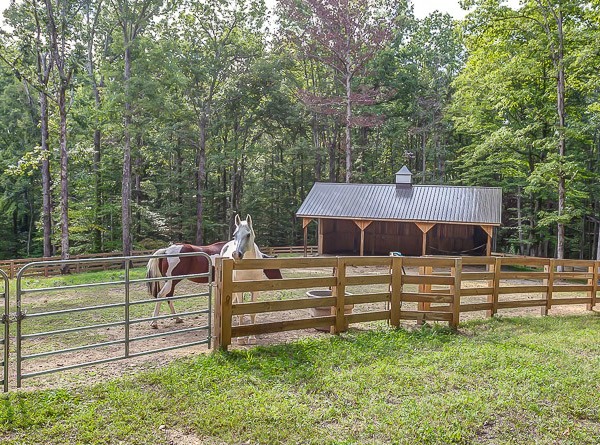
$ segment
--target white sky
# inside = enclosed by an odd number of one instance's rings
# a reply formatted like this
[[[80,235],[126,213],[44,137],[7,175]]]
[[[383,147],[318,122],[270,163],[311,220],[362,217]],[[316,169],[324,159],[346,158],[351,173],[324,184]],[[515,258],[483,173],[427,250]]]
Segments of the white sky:
[[[446,12],[458,19],[463,18],[466,12],[460,8],[458,0],[413,0],[415,16],[418,18],[423,18],[435,10],[442,12]],[[9,5],[11,0],[0,0],[0,12],[4,10]],[[518,6],[520,0],[507,0],[507,5],[514,7]],[[274,0],[266,0],[268,5],[274,3]],[[0,13],[0,24],[3,20]]]
[[[0,27],[4,22],[4,18],[2,14],[2,13],[10,4],[10,0],[0,0]]]
[[[414,11],[416,18],[424,18],[432,12],[437,10],[443,13],[448,13],[456,19],[463,19],[467,12],[461,8],[458,0],[413,0]],[[505,3],[512,8],[516,8],[519,4],[519,0],[506,0]]]

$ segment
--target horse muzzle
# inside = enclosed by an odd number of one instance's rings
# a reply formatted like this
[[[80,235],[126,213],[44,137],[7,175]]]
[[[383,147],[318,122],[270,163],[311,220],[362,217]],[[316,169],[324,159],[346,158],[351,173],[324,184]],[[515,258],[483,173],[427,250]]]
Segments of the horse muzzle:
[[[235,250],[232,254],[232,258],[235,260],[239,260],[243,259],[244,253],[237,250]]]

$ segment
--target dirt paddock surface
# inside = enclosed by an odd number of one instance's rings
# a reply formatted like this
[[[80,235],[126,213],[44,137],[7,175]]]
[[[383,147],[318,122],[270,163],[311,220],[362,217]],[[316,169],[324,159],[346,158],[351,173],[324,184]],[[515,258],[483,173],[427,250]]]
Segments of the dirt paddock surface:
[[[193,357],[211,352],[204,344],[131,358],[43,375],[25,379],[22,383],[22,391],[56,388],[69,388],[88,385],[163,367],[177,359]],[[123,344],[80,351],[73,353],[53,355],[23,362],[23,372],[28,373],[85,362],[91,362],[123,354]],[[147,322],[131,325],[130,338],[204,326],[207,322],[206,315],[186,316],[181,324],[170,318],[159,320],[159,329],[152,329]],[[133,353],[168,347],[177,344],[191,343],[206,339],[205,331],[188,331],[176,335],[162,336],[131,343],[130,351]],[[281,344],[308,337],[323,337],[331,334],[313,329],[305,329],[271,334],[259,335],[256,340],[256,345]],[[261,323],[311,317],[307,309],[256,315],[256,322]],[[33,348],[33,353],[45,350],[59,350],[70,346],[41,337],[28,342],[28,346]],[[264,292],[258,300],[277,300],[302,297],[307,290]],[[587,312],[584,304],[555,306],[550,310],[549,315],[562,315],[583,314]],[[101,339],[89,340],[93,343],[122,339],[124,334],[122,326],[102,329]],[[500,316],[540,316],[540,307],[533,308],[503,309],[498,312]],[[14,339],[11,339],[10,369],[9,373],[10,391],[16,390],[16,369],[14,355]],[[385,310],[385,303],[369,303],[354,306],[354,313]],[[348,267],[348,275],[383,273],[384,268]],[[352,293],[385,292],[386,285],[355,288],[348,287],[346,291]],[[181,282],[177,288],[176,295],[198,292],[198,285],[188,282]],[[350,325],[351,330],[369,330],[387,325],[384,321]],[[33,293],[25,302],[40,308],[50,300]],[[323,269],[294,270],[294,276],[318,276],[325,273]],[[460,321],[486,318],[485,311],[461,313]],[[535,280],[504,280],[506,286],[542,284]],[[465,297],[461,303],[486,302],[486,296],[478,297]],[[405,329],[417,329],[417,322],[404,320],[400,324]],[[539,294],[512,295],[511,299],[537,299]],[[464,282],[462,288],[484,286],[484,282]],[[417,308],[417,303],[403,303],[402,309],[413,310]],[[144,306],[142,316],[150,317],[153,307]],[[119,294],[119,289],[108,289],[102,295]],[[60,293],[54,301],[63,297],[67,301],[74,296]],[[137,291],[140,299],[147,298],[141,286]],[[231,350],[253,347],[234,345],[229,346]],[[186,436],[183,432],[165,431],[163,433]],[[161,314],[167,314],[167,305],[163,304]],[[93,295],[95,305],[99,296]],[[183,303],[175,302],[176,309]],[[409,292],[416,292],[415,285]],[[34,322],[34,318],[24,322]],[[187,438],[193,443],[195,438]]]

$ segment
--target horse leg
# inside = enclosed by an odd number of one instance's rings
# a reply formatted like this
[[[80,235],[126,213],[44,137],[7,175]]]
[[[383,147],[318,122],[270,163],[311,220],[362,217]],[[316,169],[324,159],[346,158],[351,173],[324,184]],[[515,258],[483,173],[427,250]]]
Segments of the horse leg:
[[[166,298],[172,297],[174,293],[175,289],[175,287],[180,280],[173,280],[172,283],[171,291],[166,296]],[[176,313],[173,302],[170,300],[168,300],[168,304],[173,315],[176,315]],[[183,323],[183,319],[178,316],[175,316],[175,322],[178,323]]]
[[[154,313],[153,314],[153,318],[156,318],[159,314],[160,306],[162,302],[162,301],[157,298],[157,301],[155,305]],[[158,328],[158,324],[156,319],[152,320],[150,324],[151,328],[156,329]]]
[[[157,296],[157,301],[154,312],[153,317],[157,317],[159,313],[160,306],[163,299],[173,296],[174,290],[174,284],[172,280],[167,280]],[[157,329],[158,327],[158,321],[153,319],[150,325],[152,328]],[[175,314],[175,310],[172,301],[168,300],[169,305],[173,314]],[[178,317],[176,317],[176,322],[182,322],[182,320]]]
[[[175,315],[176,315],[176,312],[172,301],[168,299],[168,303],[172,314]],[[180,316],[175,316],[175,322],[178,323],[183,323],[183,319],[179,317]]]

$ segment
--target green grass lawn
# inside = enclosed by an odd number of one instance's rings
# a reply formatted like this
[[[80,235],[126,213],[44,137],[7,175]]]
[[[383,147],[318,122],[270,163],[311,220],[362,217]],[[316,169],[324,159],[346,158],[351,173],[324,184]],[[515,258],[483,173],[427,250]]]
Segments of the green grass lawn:
[[[0,407],[0,442],[8,444],[159,444],[177,443],[204,444],[298,444],[600,444],[600,318],[592,315],[567,317],[523,318],[501,318],[462,324],[458,335],[441,328],[429,327],[410,332],[383,328],[366,332],[352,331],[343,335],[302,340],[294,343],[197,357],[178,361],[165,368],[90,387],[15,393],[2,396]]]

